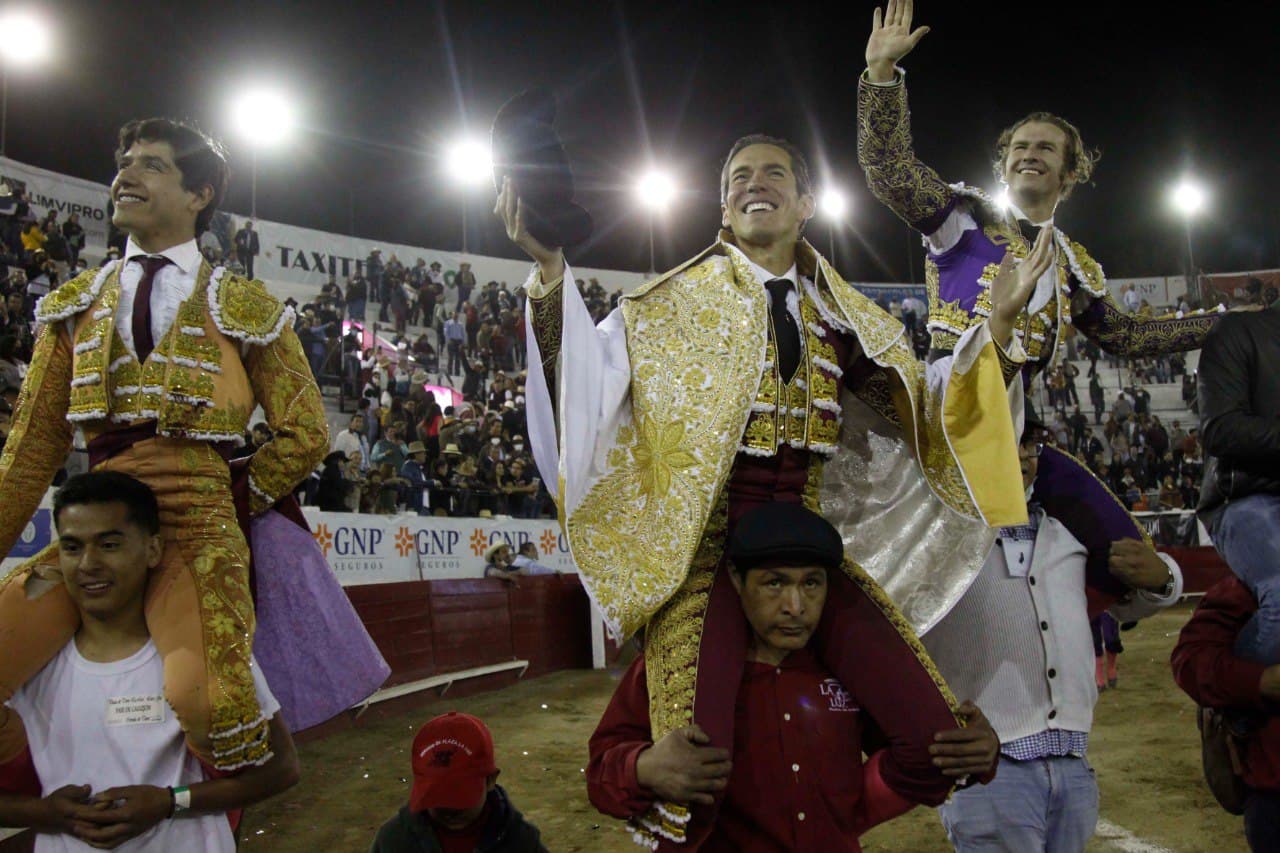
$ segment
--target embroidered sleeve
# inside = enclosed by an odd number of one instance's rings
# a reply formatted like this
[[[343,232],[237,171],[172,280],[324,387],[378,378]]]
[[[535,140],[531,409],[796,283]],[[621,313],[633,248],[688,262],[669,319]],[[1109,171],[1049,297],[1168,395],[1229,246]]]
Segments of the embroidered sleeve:
[[[530,286],[528,302],[531,322],[538,347],[542,357],[542,366],[548,389],[551,389],[552,401],[556,399],[555,370],[561,347],[563,325],[563,310],[561,290],[563,278],[543,286],[538,280]]]
[[[1173,316],[1145,319],[1124,313],[1109,295],[1093,299],[1078,290],[1073,299],[1072,321],[1079,331],[1096,342],[1108,353],[1133,357],[1145,357],[1200,348],[1209,332],[1223,315],[1217,313],[1198,313],[1181,317]],[[1083,302],[1082,310],[1076,309]]]
[[[1010,348],[1014,352],[1009,352],[997,343],[995,349],[1006,388],[1009,387],[1014,379],[1019,373],[1026,361],[1026,357],[1015,337],[1011,342]]]
[[[867,84],[865,77],[859,81],[857,97],[858,119],[858,161],[866,174],[871,192],[912,227],[926,235],[935,231],[943,222],[955,203],[955,196],[948,184],[933,170],[916,157],[913,147],[905,81],[888,87]]]
[[[3,497],[4,511],[0,513],[0,555],[8,553],[34,513],[54,476],[65,460],[71,441],[72,428],[66,417],[69,404],[72,360],[70,339],[61,324],[43,326],[37,339],[28,373],[21,387],[9,435],[0,458],[0,493]]]
[[[256,399],[263,409],[275,438],[255,454],[249,466],[249,484],[251,492],[251,509],[255,515],[266,511],[278,500],[289,494],[321,461],[328,451],[329,437],[321,394],[296,334],[290,326],[285,326],[273,342],[265,346],[252,348],[246,359],[246,367]]]

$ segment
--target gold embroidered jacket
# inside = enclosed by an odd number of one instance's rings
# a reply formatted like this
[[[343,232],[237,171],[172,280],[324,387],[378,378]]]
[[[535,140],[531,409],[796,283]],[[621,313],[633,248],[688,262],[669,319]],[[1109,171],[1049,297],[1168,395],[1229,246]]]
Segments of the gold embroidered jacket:
[[[721,241],[670,273],[624,297],[614,329],[625,334],[625,376],[616,363],[600,381],[599,330],[564,323],[565,311],[578,315],[569,288],[530,286],[530,320],[552,397],[559,400],[559,499],[572,553],[591,594],[615,633],[628,635],[644,624],[683,582],[716,499],[728,477],[754,409],[762,409],[762,377],[768,377],[768,311],[763,288],[724,233]],[[1003,362],[984,327],[943,384],[914,357],[900,324],[845,282],[806,242],[797,247],[799,271],[814,283],[808,292],[823,322],[849,336],[867,364],[851,395],[837,388],[846,426],[830,417],[829,438],[841,441],[845,457],[875,452],[876,462],[908,469],[891,490],[871,481],[852,486],[865,504],[849,501],[858,520],[850,555],[880,579],[906,564],[914,574],[939,572],[933,556],[874,553],[884,540],[872,520],[901,494],[932,503],[931,518],[954,524],[954,540],[966,539],[962,563],[981,565],[986,525],[1020,523],[1025,513]],[[924,609],[904,606],[913,622],[927,625],[949,606],[934,582]],[[886,451],[867,432],[893,435]]]
[[[255,454],[248,468],[252,510],[259,514],[286,495],[319,463],[328,447],[328,431],[320,394],[292,325],[292,312],[268,294],[262,285],[201,264],[193,297],[182,304],[174,324],[142,366],[116,335],[115,314],[119,296],[119,263],[85,273],[55,290],[37,305],[37,319],[42,325],[0,462],[0,492],[7,504],[0,520],[0,554],[10,550],[68,452],[75,427],[88,439],[120,425],[155,419],[159,436],[240,443],[254,407],[261,404],[276,438]]]
[[[983,192],[960,184],[950,185],[917,157],[913,148],[905,82],[884,86],[871,85],[863,77],[858,88],[859,159],[874,195],[911,226],[926,236],[935,232],[960,208],[968,212],[977,224],[946,251],[929,251],[926,262],[930,336],[934,350],[949,352],[964,331],[990,314],[989,287],[1007,250],[1022,260],[1031,247],[1014,223]],[[1135,358],[1198,348],[1220,315],[1201,311],[1188,316],[1141,318],[1122,312],[1109,295],[1102,267],[1077,243],[1055,227],[1057,285],[1052,296],[1029,317],[1025,313],[1016,328],[1033,370],[1057,360],[1065,344],[1067,327],[1072,326],[1111,353]]]

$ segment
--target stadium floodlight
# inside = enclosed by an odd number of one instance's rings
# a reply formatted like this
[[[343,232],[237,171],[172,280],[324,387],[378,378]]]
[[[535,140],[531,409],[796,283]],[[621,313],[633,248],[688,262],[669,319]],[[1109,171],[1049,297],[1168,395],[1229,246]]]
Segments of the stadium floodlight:
[[[10,69],[34,66],[46,60],[52,52],[52,30],[46,20],[35,13],[24,9],[10,9],[0,14],[0,156],[4,156],[6,149],[8,73]]]
[[[818,205],[819,211],[827,222],[828,238],[828,254],[827,259],[831,264],[835,265],[835,245],[834,236],[837,225],[842,224],[849,208],[849,202],[844,193],[835,187],[829,186],[820,195]]]
[[[1170,190],[1169,199],[1172,207],[1183,217],[1188,255],[1187,281],[1190,294],[1195,298],[1199,298],[1199,277],[1194,256],[1192,233],[1192,219],[1206,207],[1208,199],[1207,191],[1197,182],[1189,178],[1183,178]]]
[[[493,169],[491,148],[487,143],[473,138],[464,138],[456,141],[445,151],[444,170],[451,180],[465,190],[483,185],[493,180]],[[468,214],[467,193],[461,193],[462,242],[462,255],[468,254]]]
[[[296,124],[296,117],[293,103],[284,93],[275,89],[262,88],[250,90],[236,98],[233,107],[233,120],[237,131],[254,147],[266,147],[278,145],[290,136]]]
[[[52,30],[44,19],[29,10],[13,9],[0,14],[0,58],[6,66],[23,67],[37,64],[48,58],[52,51]]]
[[[251,217],[256,219],[257,152],[260,148],[278,146],[290,136],[296,127],[296,113],[293,101],[279,89],[261,87],[249,89],[237,96],[232,105],[231,116],[236,132],[246,140],[250,148],[251,174]]]
[[[821,195],[819,207],[826,218],[830,221],[841,221],[848,209],[848,202],[846,196],[836,188],[827,188]]]
[[[472,139],[464,139],[455,143],[446,151],[445,164],[445,171],[453,180],[464,186],[475,186],[492,180],[492,165],[491,152],[488,145],[480,141]]]
[[[1205,207],[1207,200],[1207,194],[1201,185],[1189,179],[1183,179],[1173,187],[1170,193],[1170,201],[1175,210],[1185,217],[1189,218],[1196,215]]]
[[[670,175],[657,169],[652,169],[642,174],[635,186],[635,193],[641,205],[652,212],[664,212],[674,200],[677,192],[676,183]]]
[[[1004,212],[1008,211],[1011,205],[1011,200],[1007,186],[1002,185],[992,196],[993,201],[1000,211]]]
[[[655,217],[665,212],[674,200],[677,192],[676,182],[669,174],[657,169],[651,168],[641,174],[633,188],[640,206],[646,210],[647,216],[649,252],[649,274],[653,276],[656,272],[654,228]]]

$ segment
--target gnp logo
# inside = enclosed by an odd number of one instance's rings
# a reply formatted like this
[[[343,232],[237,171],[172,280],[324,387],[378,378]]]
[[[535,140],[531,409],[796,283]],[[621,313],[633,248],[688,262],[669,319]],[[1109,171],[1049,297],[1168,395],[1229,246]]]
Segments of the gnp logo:
[[[313,536],[324,554],[327,558],[333,543],[333,536],[327,525],[322,523],[313,532]]]
[[[321,523],[312,534],[327,558],[331,552],[337,557],[357,557],[374,556],[384,535],[383,530],[376,528],[363,528],[339,526],[331,530],[328,525]]]
[[[408,527],[400,527],[395,538],[395,545],[399,556],[404,557],[408,556],[414,549],[414,538]]]

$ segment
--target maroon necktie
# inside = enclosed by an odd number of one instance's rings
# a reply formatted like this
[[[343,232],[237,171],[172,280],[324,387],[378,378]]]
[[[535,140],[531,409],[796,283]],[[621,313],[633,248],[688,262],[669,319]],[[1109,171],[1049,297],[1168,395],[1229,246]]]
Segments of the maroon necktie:
[[[161,256],[147,256],[133,259],[141,265],[143,272],[138,284],[134,300],[132,315],[132,331],[138,359],[140,363],[145,362],[154,347],[151,319],[151,297],[155,275],[162,268],[172,262],[168,258]]]

